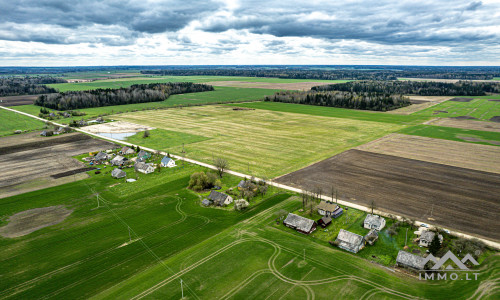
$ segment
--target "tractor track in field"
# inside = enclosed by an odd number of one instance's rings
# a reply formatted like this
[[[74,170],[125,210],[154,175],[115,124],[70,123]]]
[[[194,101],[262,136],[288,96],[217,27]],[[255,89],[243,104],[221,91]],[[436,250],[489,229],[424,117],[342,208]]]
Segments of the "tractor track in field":
[[[119,248],[120,247],[113,247],[96,254],[55,270],[42,275],[5,290],[0,293],[0,299],[5,299],[24,291],[34,287],[34,286],[42,281],[67,270],[107,254]],[[163,230],[181,223],[186,220],[187,216],[180,208],[183,199],[178,198],[175,210],[181,215],[181,219],[157,229],[151,231],[140,237],[140,239],[153,235]],[[88,277],[72,284],[72,285],[76,285],[101,274],[107,271],[123,264],[146,253],[144,252],[139,252],[125,261],[118,263],[91,277]],[[210,219],[203,216],[191,215],[194,217],[199,217],[205,221],[203,224],[196,227],[183,234],[170,240],[173,240],[181,237],[186,234],[191,232],[204,226],[211,222]],[[154,248],[160,247],[168,242],[163,242],[152,247]],[[6,296],[5,294],[10,292],[14,292]],[[68,285],[64,289],[70,288]]]

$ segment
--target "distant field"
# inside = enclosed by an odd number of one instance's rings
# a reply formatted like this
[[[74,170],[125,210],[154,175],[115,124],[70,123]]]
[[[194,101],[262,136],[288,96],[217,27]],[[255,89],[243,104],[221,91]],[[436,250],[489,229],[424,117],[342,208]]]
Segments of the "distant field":
[[[174,95],[170,96],[167,100],[160,102],[153,102],[102,107],[82,109],[78,110],[88,114],[82,117],[77,117],[57,120],[60,122],[69,123],[73,119],[79,120],[83,118],[85,119],[94,118],[102,114],[113,114],[123,112],[128,112],[146,109],[172,107],[182,105],[198,105],[211,103],[240,102],[259,100],[278,91],[278,90],[265,89],[247,88],[219,87],[215,87],[215,91]],[[40,107],[33,105],[14,106],[14,109],[36,115],[40,113]]]
[[[331,80],[319,81],[308,79],[287,79],[258,77],[243,77],[221,76],[140,76],[140,77],[99,80],[91,82],[77,83],[71,83],[51,84],[47,85],[59,90],[60,92],[82,90],[88,90],[100,88],[114,88],[127,87],[134,84],[161,83],[164,82],[192,82],[201,83],[217,81],[237,81],[252,82],[275,83],[289,83],[312,82],[310,81],[321,82],[326,84],[330,83],[345,82],[341,80]]]
[[[446,127],[450,127],[475,130],[496,132],[500,133],[500,122],[491,122],[472,120],[464,119],[444,118],[440,118],[430,122],[426,123],[426,124]]]
[[[399,131],[401,133],[426,137],[442,139],[455,141],[475,143],[489,145],[493,145],[500,146],[500,135],[498,132],[484,131],[465,129],[449,127],[438,126],[428,125],[419,125],[411,127],[405,128]]]
[[[308,105],[284,103],[272,102],[255,102],[251,103],[229,104],[233,106],[267,110],[278,112],[283,112],[296,113],[308,115],[328,117],[343,118],[364,121],[370,121],[399,124],[417,124],[424,121],[429,118],[423,116],[405,115],[390,114],[383,112],[365,111],[359,110],[328,107]]]
[[[41,121],[13,112],[0,108],[0,136],[10,135],[14,133],[15,130],[26,130],[30,131],[33,130],[42,129],[45,124]]]
[[[228,159],[232,169],[260,176],[273,177],[296,170],[315,162],[400,129],[401,125],[388,123],[363,121],[344,118],[320,117],[312,118],[308,115],[267,110],[234,110],[232,106],[205,106],[177,109],[129,113],[113,116],[117,119],[177,132],[206,137],[211,139],[188,144],[180,134],[177,139],[168,139],[156,134],[144,140],[137,139],[137,143],[154,145],[179,155],[183,147],[178,146],[184,142],[187,157],[210,163],[214,157],[220,156]]]
[[[491,96],[471,97],[476,99],[468,102],[447,101],[415,113],[412,115],[426,117],[439,117],[444,118],[449,117],[468,116],[476,118],[480,120],[488,120],[495,116],[500,116],[500,102],[494,101],[487,101],[490,99],[500,99],[500,95]]]

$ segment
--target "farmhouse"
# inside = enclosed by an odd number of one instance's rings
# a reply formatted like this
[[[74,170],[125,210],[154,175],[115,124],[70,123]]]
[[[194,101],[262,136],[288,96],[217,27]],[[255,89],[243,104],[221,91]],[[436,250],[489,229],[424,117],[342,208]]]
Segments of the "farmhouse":
[[[396,265],[400,267],[406,268],[417,271],[423,270],[425,265],[425,258],[407,252],[402,250],[400,250],[397,256],[396,261]]]
[[[103,152],[100,152],[96,155],[95,155],[93,160],[98,163],[101,163],[109,158],[108,154],[107,154]]]
[[[213,201],[214,204],[218,206],[225,206],[233,202],[233,198],[230,196],[226,194],[212,190],[208,197],[209,200]]]
[[[168,168],[174,167],[176,166],[175,161],[169,157],[165,156],[164,156],[161,161],[161,166],[164,167],[170,167]]]
[[[385,219],[380,216],[372,214],[368,214],[365,219],[364,222],[364,228],[369,229],[374,229],[378,231],[382,230],[384,227],[386,223]]]
[[[309,234],[315,230],[317,225],[315,221],[310,219],[305,218],[292,213],[289,213],[287,217],[284,221],[283,224],[288,227],[297,230],[297,231],[305,234]]]
[[[434,238],[434,237],[436,233],[432,231],[423,231],[421,234],[419,244],[419,246],[428,247],[430,247],[429,246]],[[440,242],[441,244],[443,241],[443,237],[442,235],[438,235]]]
[[[135,152],[135,150],[127,146],[124,146],[120,151],[121,154],[124,155],[134,154]]]
[[[139,162],[134,165],[135,170],[142,173],[147,174],[154,172],[154,168],[152,164],[148,164],[143,162]]]
[[[373,245],[378,238],[379,237],[376,229],[371,229],[364,237],[365,240],[368,244]]]
[[[139,160],[140,159],[146,160],[148,159],[152,156],[151,155],[150,153],[143,150],[140,150],[137,156]]]
[[[339,248],[346,250],[353,253],[356,253],[363,248],[365,244],[364,237],[360,235],[341,229],[337,237],[336,242],[337,243]]]
[[[123,166],[128,160],[128,159],[122,156],[118,155],[110,161],[111,164],[117,166]]]
[[[43,136],[51,136],[53,135],[53,131],[49,130],[46,130],[42,131],[40,135]]]
[[[317,205],[318,213],[321,215],[329,217],[336,218],[343,214],[343,209],[338,206],[338,205],[331,202],[323,201],[322,200],[318,206]]]
[[[325,217],[323,217],[317,221],[317,224],[324,228],[325,228],[329,225],[330,225],[332,221],[331,217],[323,216]]]
[[[126,172],[123,171],[123,170],[116,168],[111,172],[111,176],[114,178],[122,178],[126,177]]]

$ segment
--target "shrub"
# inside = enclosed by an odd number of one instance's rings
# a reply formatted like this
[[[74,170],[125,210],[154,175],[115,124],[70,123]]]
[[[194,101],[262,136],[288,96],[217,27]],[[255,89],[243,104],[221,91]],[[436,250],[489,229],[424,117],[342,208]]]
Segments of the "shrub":
[[[213,187],[215,185],[219,185],[221,184],[219,180],[217,179],[217,175],[209,172],[206,174],[203,172],[196,172],[191,175],[188,187],[196,191],[200,191],[205,189],[209,189]]]

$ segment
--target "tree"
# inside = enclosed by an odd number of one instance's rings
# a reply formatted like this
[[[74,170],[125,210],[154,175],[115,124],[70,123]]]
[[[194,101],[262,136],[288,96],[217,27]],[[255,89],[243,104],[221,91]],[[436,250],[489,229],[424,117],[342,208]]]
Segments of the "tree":
[[[145,130],[147,131],[144,131],[143,136],[143,138],[147,138],[151,135],[150,134],[149,130]]]
[[[214,162],[214,165],[217,169],[218,174],[221,179],[223,175],[226,170],[229,169],[229,164],[226,159],[221,158],[219,157],[220,158],[215,158],[213,164]]]
[[[373,199],[370,203],[371,214],[373,215],[374,211],[374,209],[376,209],[375,203]]]
[[[439,251],[441,247],[441,243],[439,238],[439,234],[437,232],[434,236],[433,240],[432,240],[430,245],[429,246],[429,250],[431,254],[436,255]]]
[[[398,233],[391,227],[392,228],[387,229],[387,234],[392,238]]]

